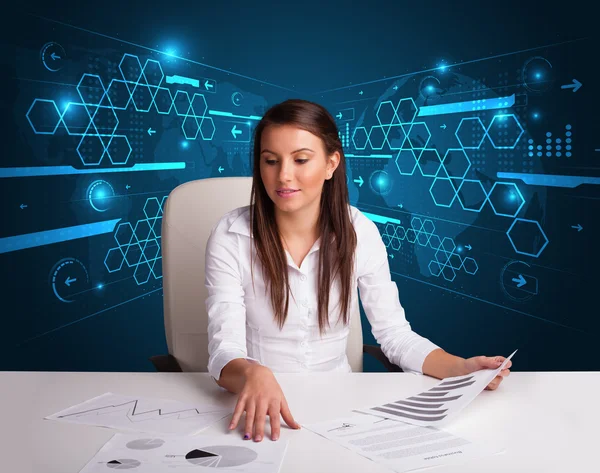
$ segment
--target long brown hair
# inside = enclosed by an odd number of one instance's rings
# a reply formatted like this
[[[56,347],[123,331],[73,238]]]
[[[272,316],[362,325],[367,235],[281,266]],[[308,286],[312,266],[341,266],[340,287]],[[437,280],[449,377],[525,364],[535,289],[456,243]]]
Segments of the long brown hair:
[[[337,275],[340,288],[340,317],[344,324],[348,324],[354,265],[354,257],[357,239],[350,215],[345,158],[335,121],[329,112],[319,104],[299,99],[289,99],[268,109],[255,129],[253,151],[253,180],[251,194],[250,225],[258,258],[262,264],[265,289],[270,286],[270,298],[275,320],[281,329],[287,317],[290,290],[286,257],[275,218],[274,203],[268,195],[261,178],[260,165],[261,137],[266,127],[272,125],[291,125],[305,130],[321,138],[328,157],[338,150],[340,161],[330,180],[325,180],[321,197],[318,224],[321,238],[318,275],[318,321],[321,335],[329,324],[328,312],[330,289]],[[251,263],[252,280],[254,276]]]

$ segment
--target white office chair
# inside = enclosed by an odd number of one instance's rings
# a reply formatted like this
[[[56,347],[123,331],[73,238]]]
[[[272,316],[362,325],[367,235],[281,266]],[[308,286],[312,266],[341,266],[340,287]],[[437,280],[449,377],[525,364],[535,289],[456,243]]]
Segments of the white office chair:
[[[183,371],[206,372],[208,361],[208,315],[204,303],[209,293],[204,284],[205,246],[212,229],[223,215],[236,208],[250,204],[252,177],[226,177],[190,181],[175,188],[170,194],[163,209],[162,236],[161,240],[163,273],[164,311],[165,331],[169,354],[153,356],[150,360],[158,371]],[[346,351],[352,371],[359,372],[363,370],[363,350],[378,359],[391,371],[401,371],[389,362],[377,346],[364,346],[359,307],[351,315],[351,328]]]

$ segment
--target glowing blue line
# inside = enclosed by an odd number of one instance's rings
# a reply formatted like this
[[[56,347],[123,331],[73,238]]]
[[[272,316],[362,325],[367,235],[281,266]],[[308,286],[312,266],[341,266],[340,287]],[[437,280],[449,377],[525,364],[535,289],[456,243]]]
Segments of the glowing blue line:
[[[209,110],[209,114],[213,115],[231,117],[247,119],[255,120],[259,120],[263,117],[257,116],[247,116],[235,115],[230,112],[225,112],[213,110]]]
[[[557,187],[574,188],[584,184],[592,184],[596,185],[600,184],[600,177],[577,176],[559,175],[534,174],[524,173],[516,173],[498,172],[496,177],[503,179],[510,179],[521,180],[528,185],[539,186]]]
[[[17,343],[17,347],[21,346],[24,344],[54,332],[95,316],[113,309],[120,306],[128,303],[143,297],[151,294],[162,289],[162,286],[143,294],[139,295],[128,300],[107,308],[98,311],[94,313],[77,320],[67,323],[61,326],[55,328],[48,331],[25,340],[18,344]]]
[[[579,329],[571,327],[524,312],[499,304],[489,301],[457,291],[425,281],[402,274],[396,272],[390,271],[390,273],[421,283],[425,284],[465,297],[489,304],[498,307],[502,309],[508,310],[533,318],[552,324],[556,325],[576,331],[580,332],[585,333],[584,330]]]
[[[583,40],[588,38],[577,38],[577,39],[554,43],[507,53],[504,53],[492,56],[470,60],[454,64],[448,64],[443,66],[445,70],[455,67],[462,66],[468,64],[485,61],[491,59],[499,58],[536,50],[551,47]],[[375,83],[382,82],[427,72],[437,71],[441,68],[439,66],[431,68],[412,72],[390,77],[383,78],[361,83],[317,92],[308,95],[314,95],[352,88]]]
[[[397,224],[401,224],[400,220],[375,214],[368,213],[363,211],[362,213],[374,222],[379,223],[385,224],[389,222]]]
[[[383,154],[363,155],[345,154],[345,157],[362,158],[386,158],[390,159],[394,156],[393,155]]]
[[[66,23],[38,15],[30,14],[32,16],[47,21],[88,33],[116,41],[143,49],[161,54],[171,58],[178,59],[225,73],[250,80],[261,83],[291,92],[297,93],[297,91],[273,84],[240,74],[196,61],[183,57],[178,56],[162,51],[124,40],[121,38],[117,38]]]
[[[56,229],[2,238],[0,240],[0,254],[5,253],[67,241],[113,232],[116,225],[121,219],[119,218],[100,222]]]
[[[109,168],[87,169],[77,169],[71,166],[52,166],[26,167],[4,168],[0,169],[0,178],[28,177],[37,176],[71,175],[74,174],[93,174],[123,172],[150,171],[172,170],[185,169],[187,163],[183,162],[175,162],[171,163],[138,163],[131,167],[127,168]]]
[[[418,112],[418,116],[427,116],[447,114],[458,113],[462,113],[474,111],[500,109],[514,106],[515,100],[515,94],[510,96],[459,102],[421,107]]]
[[[185,77],[176,75],[172,75],[174,76],[166,76],[166,83],[169,84],[183,84],[183,85],[187,84],[197,88],[199,88],[199,80]]]

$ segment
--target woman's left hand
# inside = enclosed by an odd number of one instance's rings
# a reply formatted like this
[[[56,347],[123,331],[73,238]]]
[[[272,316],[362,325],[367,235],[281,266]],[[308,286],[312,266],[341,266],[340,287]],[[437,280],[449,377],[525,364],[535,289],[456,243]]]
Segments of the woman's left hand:
[[[504,362],[506,358],[501,356],[490,357],[484,356],[476,356],[463,360],[461,370],[464,375],[483,369],[497,369]],[[505,366],[491,382],[486,386],[485,390],[494,390],[498,388],[504,377],[509,376],[510,372],[509,368],[513,365],[510,359]]]

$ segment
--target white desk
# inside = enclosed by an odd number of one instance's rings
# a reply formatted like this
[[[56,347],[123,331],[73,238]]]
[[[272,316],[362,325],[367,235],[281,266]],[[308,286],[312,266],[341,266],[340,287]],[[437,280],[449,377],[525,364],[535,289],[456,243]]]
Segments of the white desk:
[[[435,472],[575,472],[600,471],[599,440],[600,412],[598,401],[600,394],[600,372],[522,373],[512,373],[495,392],[484,391],[445,429],[474,441],[499,444],[506,447],[506,453],[460,465],[435,467]],[[77,473],[115,432],[110,429],[42,420],[46,416],[106,392],[168,398],[198,403],[208,399],[216,400],[232,410],[235,404],[235,396],[220,389],[206,373],[138,373],[0,372],[0,405],[2,421],[0,425],[0,471],[8,473]],[[403,397],[428,388],[437,382],[434,378],[403,373],[337,374],[277,375],[296,421],[306,424],[338,417],[352,409]],[[280,473],[358,472],[369,473],[391,471],[305,429],[298,431],[282,428],[281,439],[291,440]],[[204,433],[226,433],[228,417],[207,429]],[[576,402],[565,402],[570,397]]]

